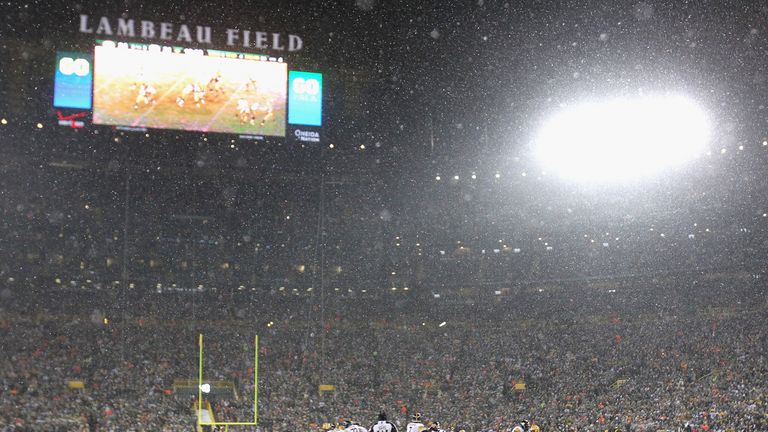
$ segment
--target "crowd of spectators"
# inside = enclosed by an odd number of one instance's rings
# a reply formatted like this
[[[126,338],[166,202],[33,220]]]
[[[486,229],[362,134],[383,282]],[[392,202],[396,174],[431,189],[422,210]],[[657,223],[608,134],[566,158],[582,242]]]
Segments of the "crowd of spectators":
[[[318,430],[325,424],[348,418],[367,424],[382,410],[401,426],[415,411],[451,430],[508,430],[516,420],[531,419],[545,431],[674,430],[689,422],[700,430],[726,431],[765,430],[768,425],[765,383],[768,316],[762,279],[732,276],[716,279],[698,278],[689,289],[652,280],[602,286],[540,286],[486,300],[455,297],[437,299],[429,297],[330,300],[321,308],[318,298],[260,298],[239,310],[215,309],[233,299],[213,299],[199,316],[165,313],[182,307],[189,299],[184,296],[158,296],[155,312],[140,307],[129,314],[119,308],[94,311],[88,301],[72,302],[68,311],[48,308],[38,299],[6,294],[0,317],[0,431],[194,431],[194,394],[174,387],[174,380],[197,378],[197,334],[205,334],[204,379],[232,381],[240,397],[209,397],[217,421],[247,421],[252,418],[253,335],[259,333],[259,414],[261,430]],[[84,381],[85,390],[68,389],[68,380]],[[319,384],[334,384],[336,391],[318,392]]]
[[[752,196],[764,186],[760,183],[714,188],[712,183],[673,188],[655,205],[619,196],[585,200],[540,185],[534,198],[529,180],[510,181],[503,176],[445,176],[415,189],[411,183],[395,185],[370,176],[304,175],[247,172],[238,160],[231,171],[212,169],[219,155],[201,150],[190,169],[165,162],[157,169],[117,158],[93,164],[43,164],[30,157],[7,157],[0,173],[0,238],[0,294],[2,345],[0,352],[0,430],[187,431],[196,423],[191,392],[172,386],[175,380],[196,378],[198,333],[206,334],[206,378],[232,381],[240,397],[210,397],[216,419],[230,421],[252,419],[250,336],[262,336],[259,410],[262,430],[313,430],[347,417],[366,423],[383,409],[400,425],[416,410],[452,430],[506,430],[516,419],[529,418],[546,430],[673,429],[687,422],[714,430],[765,430],[765,241],[768,237],[768,214]],[[84,381],[85,390],[67,389],[67,380]],[[336,391],[318,392],[320,384],[334,385]],[[711,187],[706,195],[688,192]]]

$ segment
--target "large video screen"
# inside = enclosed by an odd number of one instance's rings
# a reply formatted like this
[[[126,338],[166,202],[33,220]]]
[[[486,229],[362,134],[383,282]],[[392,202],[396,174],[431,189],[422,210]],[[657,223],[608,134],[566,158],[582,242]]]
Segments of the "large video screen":
[[[199,51],[183,52],[169,52],[165,50],[134,49],[129,46],[105,45],[95,47],[94,66],[93,123],[142,128],[155,128],[285,137],[287,88],[287,64],[280,62],[207,55]]]

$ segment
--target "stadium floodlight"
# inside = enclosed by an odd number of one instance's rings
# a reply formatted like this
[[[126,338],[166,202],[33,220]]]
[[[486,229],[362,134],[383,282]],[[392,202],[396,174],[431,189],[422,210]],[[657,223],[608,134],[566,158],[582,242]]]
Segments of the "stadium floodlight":
[[[710,133],[707,117],[702,108],[692,101],[682,96],[660,95],[616,99],[599,102],[587,102],[563,109],[545,122],[536,139],[534,153],[546,170],[554,172],[566,179],[586,183],[624,182],[650,177],[670,168],[680,165],[705,153]]]

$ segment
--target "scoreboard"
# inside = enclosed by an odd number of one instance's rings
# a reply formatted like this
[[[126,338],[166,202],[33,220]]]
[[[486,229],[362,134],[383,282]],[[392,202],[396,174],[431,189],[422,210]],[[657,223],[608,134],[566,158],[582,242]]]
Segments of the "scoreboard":
[[[323,76],[319,72],[290,71],[283,58],[260,54],[128,42],[98,41],[92,53],[61,51],[56,54],[53,106],[59,109],[59,123],[68,125],[73,112],[87,124],[108,126],[129,130],[165,129],[197,132],[234,134],[246,139],[288,138],[302,142],[320,142],[323,113]]]
[[[322,122],[322,75],[318,73],[291,71],[289,74],[289,87],[288,92],[290,108],[288,122],[292,124],[315,126],[321,126]]]
[[[92,102],[92,95],[91,91],[93,75],[92,70],[92,56],[88,54],[68,52],[59,52],[56,57],[56,67],[54,87],[54,107],[72,108],[90,110]]]

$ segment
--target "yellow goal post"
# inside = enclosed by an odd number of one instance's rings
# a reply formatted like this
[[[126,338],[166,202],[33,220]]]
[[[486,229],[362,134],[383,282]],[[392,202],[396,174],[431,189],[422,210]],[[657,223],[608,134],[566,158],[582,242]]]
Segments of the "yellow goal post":
[[[226,432],[229,430],[229,426],[252,426],[258,424],[258,365],[259,343],[258,334],[254,338],[254,398],[254,417],[252,422],[217,422],[214,420],[213,422],[203,423],[201,418],[203,406],[202,400],[203,376],[203,334],[199,333],[199,340],[198,388],[197,409],[197,426],[224,426]]]

